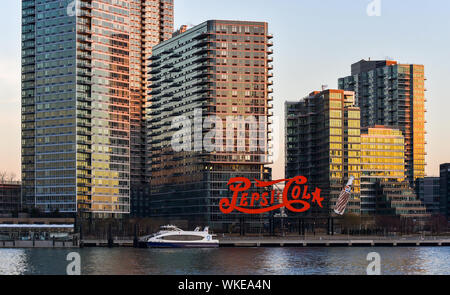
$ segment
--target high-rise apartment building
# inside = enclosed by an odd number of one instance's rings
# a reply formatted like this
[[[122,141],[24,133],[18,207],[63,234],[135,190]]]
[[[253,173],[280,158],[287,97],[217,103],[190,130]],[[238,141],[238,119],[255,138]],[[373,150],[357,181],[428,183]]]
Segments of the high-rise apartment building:
[[[425,107],[424,66],[412,64],[399,64],[395,61],[384,60],[378,61],[363,60],[351,66],[351,76],[339,79],[339,89],[354,91],[357,104],[361,110],[361,127],[368,127],[379,125],[387,126],[401,130],[405,140],[405,161],[406,177],[412,187],[414,184],[414,179],[425,177]]]
[[[230,197],[231,193],[227,185],[230,178],[238,176],[261,180],[270,178],[271,170],[265,166],[270,163],[270,142],[272,107],[271,101],[272,53],[268,24],[261,22],[210,20],[185,31],[180,31],[172,38],[154,47],[151,63],[151,96],[148,117],[149,174],[151,174],[151,216],[203,221],[212,226],[224,224],[233,219],[231,215],[226,215],[219,211],[219,203],[222,198]]]
[[[449,221],[450,219],[450,163],[440,164],[440,211],[442,215],[446,216]]]
[[[145,151],[144,110],[147,97],[146,90],[148,86],[146,60],[151,56],[151,47],[170,37],[173,29],[173,0],[130,0],[112,1],[90,0],[71,1],[67,0],[22,0],[22,159],[23,199],[27,206],[35,206],[45,212],[57,211],[64,212],[95,213],[99,217],[130,213],[130,190],[133,184],[145,184]]]
[[[343,188],[351,176],[355,177],[352,196],[347,207],[347,212],[360,215],[360,182],[361,166],[360,159],[361,147],[360,124],[360,110],[355,105],[354,92],[348,91],[331,89],[320,92],[313,92],[307,97],[298,102],[287,102],[285,106],[286,146],[286,179],[301,175],[307,177],[309,186],[320,188],[325,199],[325,208],[319,212],[312,213],[326,215],[331,213]]]

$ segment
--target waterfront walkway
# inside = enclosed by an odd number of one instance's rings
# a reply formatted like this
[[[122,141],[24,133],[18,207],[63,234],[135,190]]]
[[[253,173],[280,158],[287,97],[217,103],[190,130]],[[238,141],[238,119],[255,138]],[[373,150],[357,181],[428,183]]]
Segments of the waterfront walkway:
[[[331,236],[313,236],[301,237],[297,236],[281,237],[251,237],[247,236],[223,237],[219,237],[220,247],[403,247],[407,246],[412,247],[450,246],[450,237],[422,237],[418,236],[410,237],[373,237],[369,236],[365,237]],[[100,239],[85,239],[79,244],[75,241],[0,241],[0,248],[59,248],[88,247],[146,247],[146,243],[141,241],[136,244],[132,239],[116,239],[112,240]]]
[[[450,237],[359,237],[337,236],[325,236],[321,237],[227,237],[219,238],[221,247],[361,247],[380,246],[385,247],[408,246],[450,246]]]
[[[76,241],[68,240],[70,241],[61,241],[43,240],[45,241],[39,240],[34,241],[30,240],[19,240],[11,241],[13,240],[10,240],[6,241],[0,241],[0,248],[74,248],[79,247],[79,246]]]

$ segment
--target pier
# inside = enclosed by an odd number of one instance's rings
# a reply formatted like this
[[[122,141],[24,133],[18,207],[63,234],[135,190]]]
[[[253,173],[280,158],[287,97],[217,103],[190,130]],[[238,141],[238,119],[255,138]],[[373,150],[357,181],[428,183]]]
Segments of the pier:
[[[45,241],[37,240],[34,241],[30,240],[5,240],[0,242],[0,248],[78,248],[79,246],[76,240],[59,241],[55,240],[56,241],[50,240],[43,240]]]
[[[362,247],[441,247],[450,246],[450,237],[349,237],[331,237],[327,236],[319,237],[219,237],[219,247],[235,247],[239,248],[262,247]],[[39,241],[41,240],[29,241],[23,241],[19,240],[11,241],[0,241],[0,248],[67,248],[90,247],[107,247],[111,248],[116,247],[143,248],[147,247],[146,242],[141,240],[129,239],[87,239],[80,241],[76,239],[64,241],[52,240]]]
[[[410,237],[406,238],[398,237],[381,238],[375,237],[353,238],[319,237],[315,238],[311,237],[257,237],[253,238],[249,237],[228,238],[220,238],[220,247],[407,247],[405,246],[411,247],[450,246],[450,238],[430,237],[425,238],[417,237]]]

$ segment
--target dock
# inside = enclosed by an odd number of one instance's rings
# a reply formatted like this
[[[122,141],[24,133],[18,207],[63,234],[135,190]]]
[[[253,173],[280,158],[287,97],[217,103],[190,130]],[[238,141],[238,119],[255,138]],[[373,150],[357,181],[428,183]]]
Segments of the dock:
[[[238,247],[242,248],[259,247],[441,247],[450,246],[450,238],[430,237],[423,238],[417,237],[381,237],[345,238],[341,237],[337,238],[329,237],[265,237],[221,237],[219,240],[219,247]],[[42,241],[38,240],[34,241],[23,241],[19,240],[13,241],[0,241],[0,248],[67,248],[90,247],[126,247],[147,248],[146,243],[142,241],[137,242],[132,239],[115,239],[111,240],[103,239],[86,239],[79,243],[75,240],[61,241],[54,241],[50,240]]]
[[[78,248],[79,246],[77,242],[75,241],[70,240],[66,241],[38,240],[33,241],[31,240],[3,240],[5,241],[0,241],[0,248]]]
[[[279,237],[267,237],[247,238],[224,238],[220,239],[220,247],[427,247],[450,246],[450,238],[400,238],[364,238],[360,239],[354,238],[346,239],[340,238],[336,239],[330,238],[298,238],[291,237],[287,238]]]

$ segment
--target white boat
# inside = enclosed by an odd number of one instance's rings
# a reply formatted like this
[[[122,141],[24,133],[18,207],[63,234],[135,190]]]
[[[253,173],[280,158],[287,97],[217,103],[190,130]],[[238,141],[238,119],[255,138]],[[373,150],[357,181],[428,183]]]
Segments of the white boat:
[[[219,241],[213,238],[216,236],[209,233],[209,228],[206,226],[202,232],[200,227],[198,227],[193,231],[184,231],[173,225],[165,225],[167,226],[162,226],[159,232],[149,237],[147,241],[147,246],[153,248],[211,248],[219,246]]]

